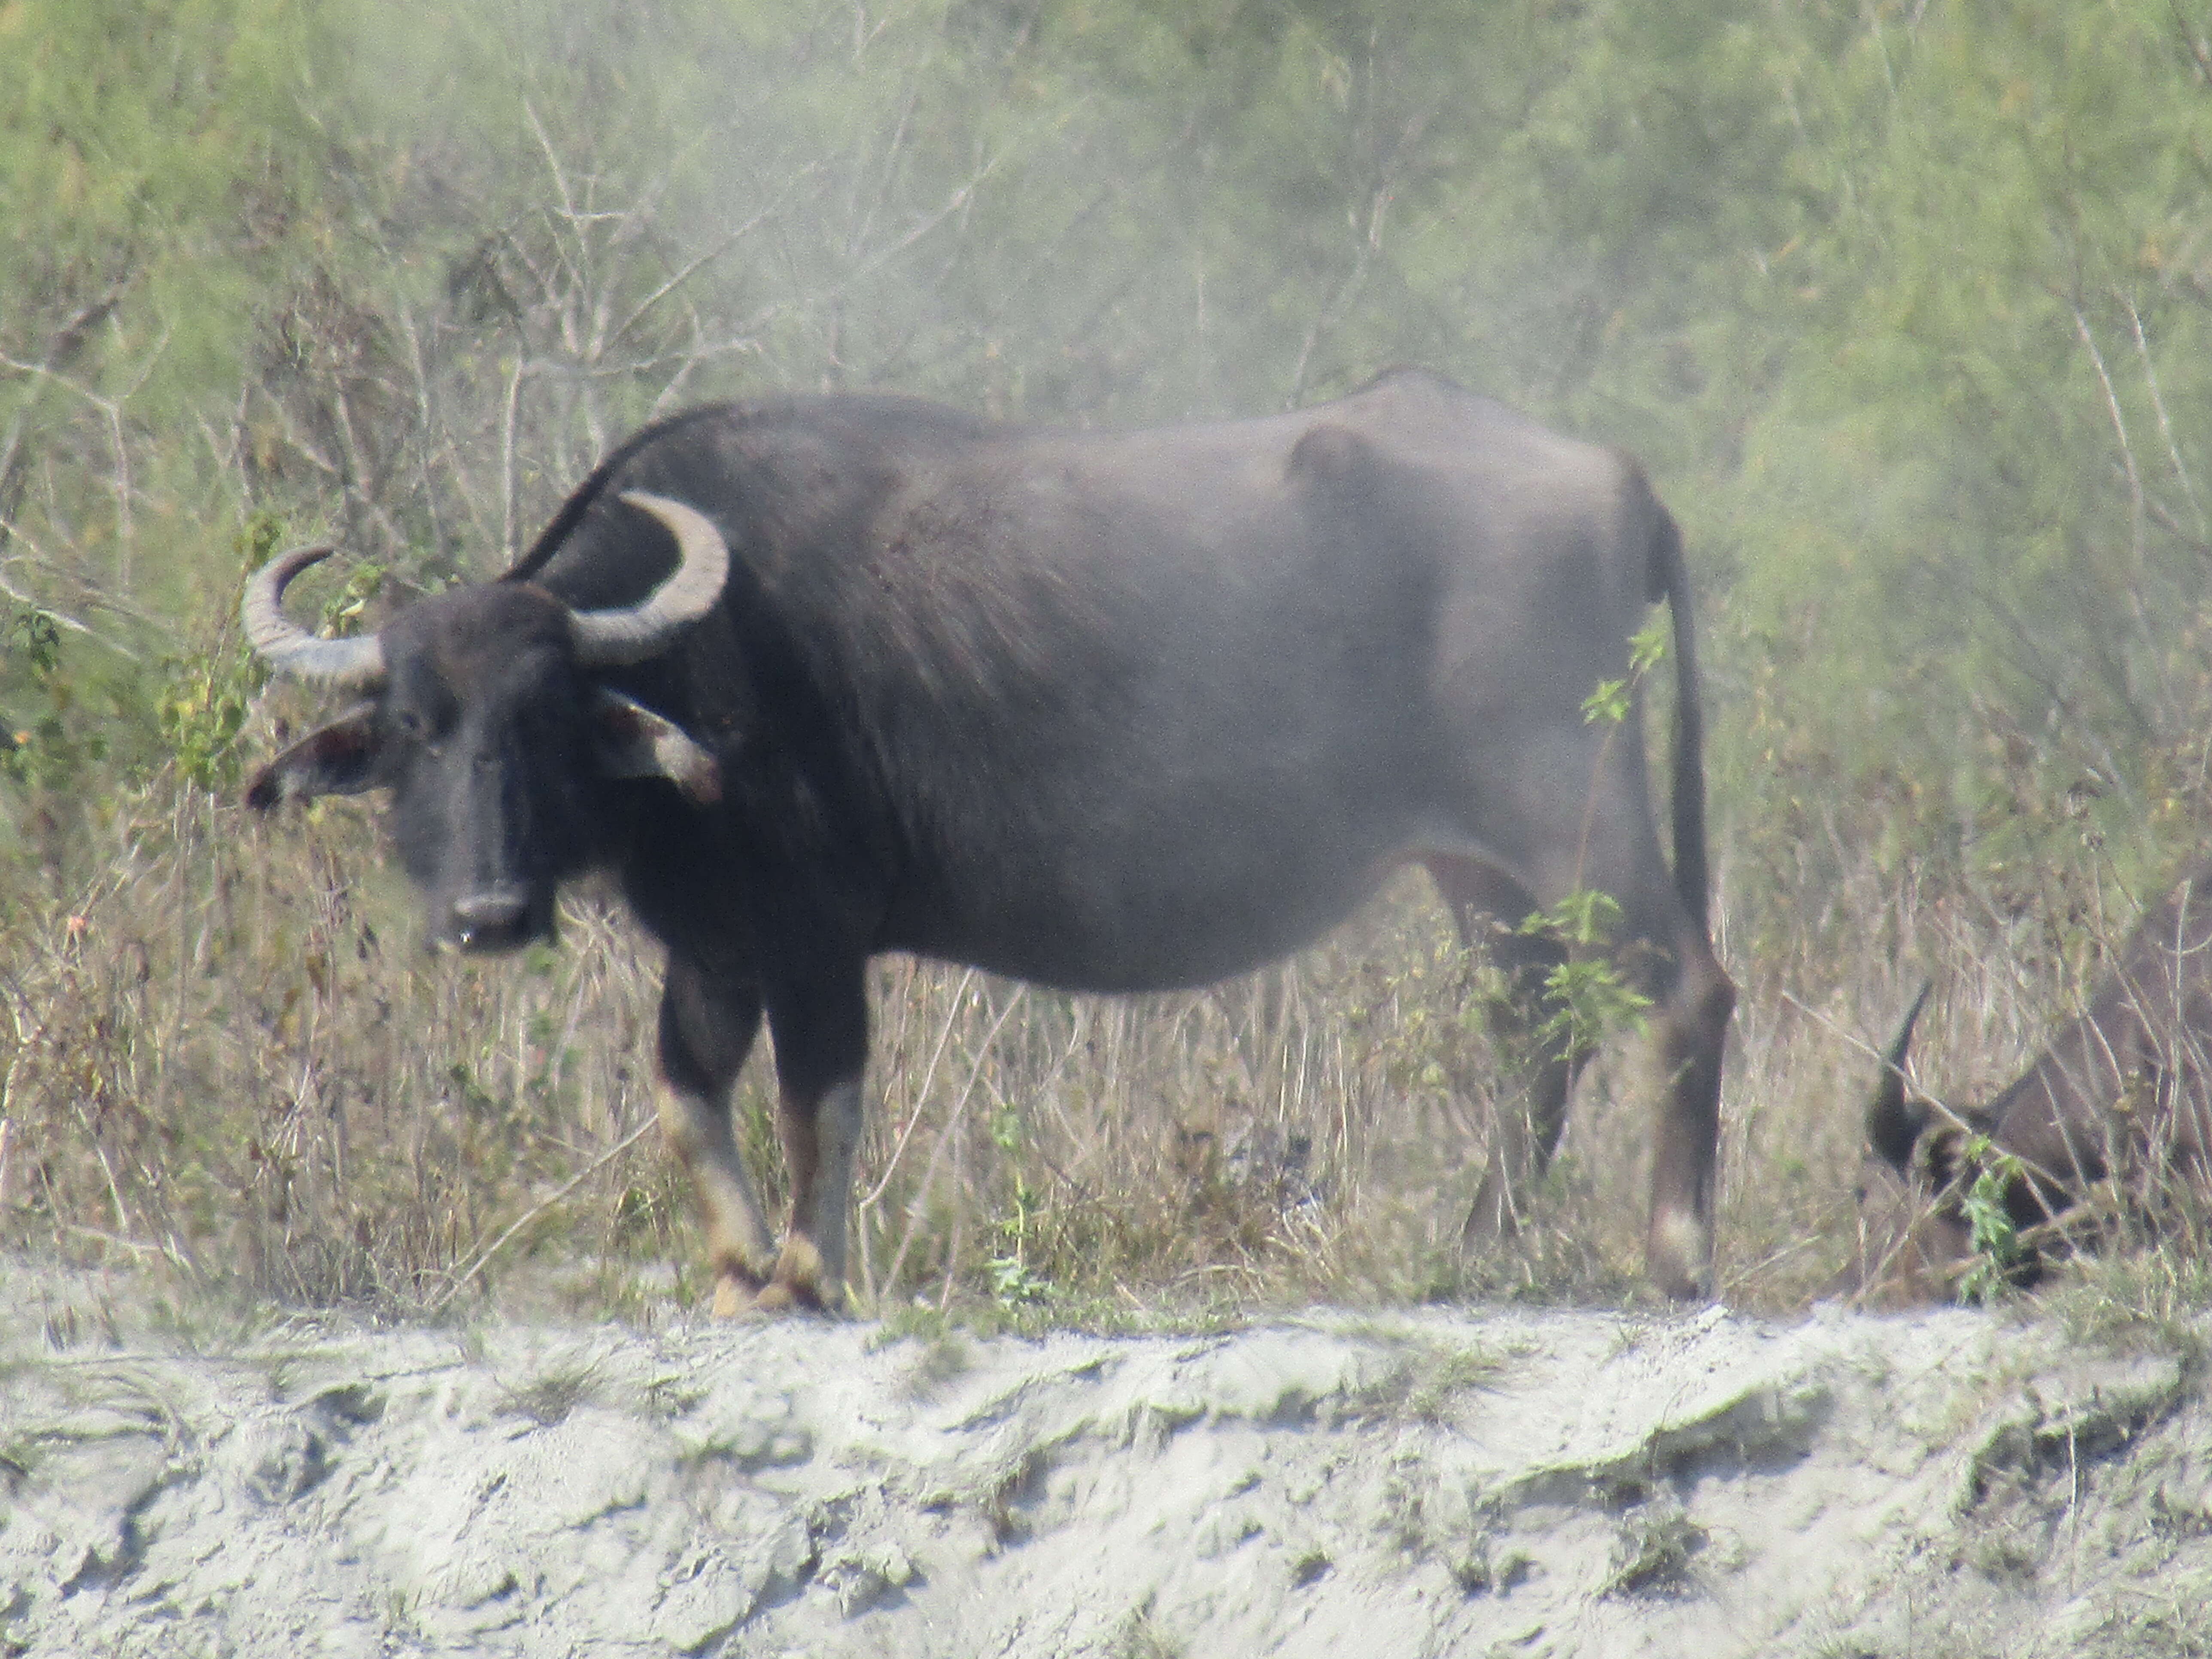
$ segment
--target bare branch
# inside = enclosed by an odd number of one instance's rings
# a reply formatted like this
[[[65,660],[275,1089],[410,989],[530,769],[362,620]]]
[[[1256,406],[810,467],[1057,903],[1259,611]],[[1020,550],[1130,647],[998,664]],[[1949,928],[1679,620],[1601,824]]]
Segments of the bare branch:
[[[858,263],[835,282],[811,291],[801,300],[778,301],[762,308],[741,325],[740,334],[756,334],[801,305],[828,305],[842,298],[893,259],[918,243],[949,219],[959,214],[1002,164],[1006,151],[987,159],[933,210],[895,242]]]
[[[128,586],[131,547],[133,538],[132,494],[126,436],[123,426],[120,398],[109,398],[49,365],[27,363],[0,353],[0,368],[27,374],[63,388],[93,407],[103,416],[108,430],[114,466],[112,488],[117,500],[117,580],[120,586]],[[154,363],[167,348],[166,331],[123,395],[125,398],[143,385]]]
[[[885,149],[878,184],[873,198],[853,226],[847,245],[848,255],[856,255],[867,240],[878,215],[889,204],[897,176],[900,155],[905,148],[920,94],[919,81],[909,80],[906,94]],[[856,174],[854,184],[856,192],[860,181]]]
[[[810,162],[787,184],[784,192],[710,247],[692,258],[637,305],[608,337],[608,349],[613,349],[659,303],[689,283],[691,278],[745,239],[785,204],[801,179],[813,177],[819,172],[818,164]]]
[[[2116,388],[2084,314],[2077,302],[2070,306],[2078,331],[2102,385],[2109,414],[2119,441],[2130,496],[2130,567],[2127,587],[2130,604],[2140,635],[2146,640],[2155,637],[2146,609],[2143,590],[2143,526],[2145,516],[2145,495]]]
[[[408,365],[413,378],[418,434],[424,442],[409,446],[413,449],[423,507],[429,517],[434,538],[441,547],[447,542],[447,531],[439,493],[431,472],[427,441],[437,429],[430,378],[412,307],[402,293],[395,295],[394,307],[401,335],[407,346]],[[448,439],[447,447],[449,461],[466,491],[465,474],[455,447]]]
[[[295,452],[332,478],[343,482],[343,471],[338,463],[322,453],[307,434],[301,430],[291,410],[278,396],[264,384],[256,381],[252,388],[275,412],[283,428],[285,441]]]
[[[2199,557],[2212,557],[2212,542],[2201,532],[2192,532],[2156,497],[2146,497],[2146,509],[2150,518]]]
[[[227,472],[238,469],[241,460],[241,446],[238,440],[237,427],[234,425],[231,436],[228,441],[217,431],[204,412],[194,411],[193,418],[219,471]]]
[[[526,116],[540,148],[561,202],[562,216],[574,222],[578,217],[573,191],[557,152],[536,112],[533,100],[525,98],[524,104]]]
[[[2119,442],[2131,500],[2133,552],[2139,562],[2142,552],[2142,523],[2144,509],[2143,490],[2115,386],[2086,318],[2078,303],[2069,307],[2080,336],[2102,386],[2109,414]]]
[[[77,563],[65,563],[45,553],[29,533],[20,526],[6,526],[10,538],[29,550],[0,556],[0,568],[27,568],[38,572],[50,586],[45,591],[72,590],[80,606],[115,617],[165,642],[174,643],[175,633],[172,619],[152,613],[97,585]],[[90,635],[117,653],[137,661],[137,654],[94,629],[89,629]],[[40,608],[52,614],[52,607],[40,601]]]
[[[495,1239],[477,1249],[464,1269],[454,1274],[444,1289],[428,1304],[432,1312],[447,1305],[526,1227],[566,1199],[571,1193],[629,1150],[656,1125],[657,1118],[649,1115],[602,1154],[550,1194],[526,1211]]]
[[[50,343],[39,369],[41,374],[50,374],[64,369],[75,359],[94,331],[112,312],[126,288],[128,277],[113,283],[104,295],[78,309],[64,324]],[[6,544],[5,523],[14,517],[16,501],[21,493],[27,458],[25,445],[30,411],[27,404],[19,409],[0,445],[0,547]]]
[[[511,562],[517,554],[516,536],[517,488],[515,438],[521,383],[529,364],[519,356],[509,375],[502,410],[501,440],[501,544],[503,556]]]
[[[2179,0],[2169,0],[2172,16],[2184,46],[2194,63],[2203,82],[2212,86],[2212,54],[2209,54],[2205,43],[2191,25],[2183,12]]]
[[[8,573],[10,567],[24,562],[18,556],[0,561],[0,593],[22,608],[52,619],[57,625],[136,664],[142,660],[138,653],[109,638],[106,635],[19,587]],[[20,540],[20,533],[0,520],[0,532],[15,533]]]
[[[367,456],[356,434],[343,380],[332,389],[332,404],[340,437],[345,447],[349,479],[349,492],[382,533],[393,554],[404,551],[408,541],[386,508]]]
[[[2200,538],[2208,532],[2206,518],[2178,447],[2161,392],[2141,316],[2131,298],[2119,295],[2128,312],[2147,388],[2172,465],[2197,520]]]
[[[859,64],[869,46],[889,27],[896,15],[895,9],[889,9],[872,24],[868,21],[866,6],[856,3],[854,6],[854,34],[853,58],[855,66]]]

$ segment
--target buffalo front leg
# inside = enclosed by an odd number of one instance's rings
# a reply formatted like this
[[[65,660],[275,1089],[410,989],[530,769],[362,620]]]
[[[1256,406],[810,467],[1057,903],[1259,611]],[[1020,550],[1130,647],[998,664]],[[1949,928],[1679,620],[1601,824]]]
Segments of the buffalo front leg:
[[[758,1306],[775,1310],[796,1305],[835,1311],[843,1304],[854,1163],[863,1125],[863,1076],[868,1041],[862,971],[856,966],[850,974],[799,994],[774,997],[769,1012],[780,1079],[779,1123],[791,1189],[789,1219],[770,1279],[758,1297]]]
[[[735,1084],[757,1036],[761,1019],[761,999],[752,988],[731,985],[685,962],[669,962],[659,1012],[656,1075],[657,1106],[665,1139],[694,1182],[715,1282],[712,1306],[716,1316],[729,1316],[749,1306],[769,1279],[775,1257],[773,1239],[763,1209],[742,1163],[732,1129],[732,1106]]]

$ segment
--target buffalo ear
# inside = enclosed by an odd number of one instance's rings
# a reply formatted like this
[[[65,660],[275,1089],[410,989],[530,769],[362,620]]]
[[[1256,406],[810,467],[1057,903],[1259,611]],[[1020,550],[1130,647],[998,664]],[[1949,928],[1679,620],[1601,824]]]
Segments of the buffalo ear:
[[[599,688],[591,714],[594,753],[599,767],[608,776],[620,778],[659,776],[671,780],[695,805],[711,805],[721,798],[720,767],[713,755],[673,722],[616,690]]]
[[[381,745],[374,730],[374,703],[364,701],[284,750],[255,775],[246,793],[246,804],[257,811],[266,811],[288,799],[303,800],[329,793],[349,794],[360,793],[383,782]]]

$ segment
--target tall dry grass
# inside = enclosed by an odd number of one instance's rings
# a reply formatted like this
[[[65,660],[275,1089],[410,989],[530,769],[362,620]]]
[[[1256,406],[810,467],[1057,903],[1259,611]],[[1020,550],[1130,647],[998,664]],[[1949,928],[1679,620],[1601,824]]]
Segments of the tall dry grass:
[[[562,946],[481,963],[421,951],[410,894],[384,868],[374,806],[337,800],[267,823],[188,786],[165,783],[119,818],[98,882],[15,910],[0,981],[0,1117],[6,1121],[0,1218],[7,1239],[84,1259],[161,1263],[193,1280],[307,1302],[354,1300],[420,1309],[538,1271],[587,1300],[684,1293],[695,1249],[687,1198],[659,1158],[647,1089],[659,953],[589,886],[563,903]],[[1366,1275],[1395,1295],[1430,1288],[1482,1129],[1440,1067],[1480,1043],[1455,994],[1465,970],[1441,917],[1397,896],[1324,950],[1264,974],[1198,994],[1133,1000],[1079,998],[896,958],[878,966],[873,1114],[860,1168],[856,1279],[868,1300],[982,1297],[1012,1307],[1095,1306],[1162,1297],[1201,1302],[1321,1292]],[[772,1191],[780,1184],[765,1044],[741,1089],[744,1139]]]
[[[588,887],[564,902],[562,945],[483,963],[425,953],[371,805],[335,800],[266,823],[185,782],[159,780],[114,818],[97,882],[14,907],[0,948],[0,1241],[86,1261],[156,1265],[192,1283],[301,1303],[350,1302],[419,1314],[490,1296],[640,1316],[691,1302],[699,1252],[688,1198],[659,1152],[647,1089],[658,954],[616,905]],[[1620,1304],[1644,1297],[1638,1275],[1653,1091],[1639,1042],[1614,1042],[1586,1070],[1559,1157],[1515,1240],[1463,1259],[1458,1233],[1510,1075],[1482,1024],[1487,970],[1461,949],[1423,880],[1409,875],[1323,945],[1277,967],[1200,992],[1132,999],[1081,998],[903,958],[878,965],[872,1118],[860,1157],[854,1278],[865,1306],[963,1308],[1010,1319],[1095,1319],[1302,1303],[1492,1295]],[[1879,1043],[1924,971],[1939,981],[1917,1052],[1920,1074],[1948,1100],[1984,1099],[2019,1068],[2132,925],[2135,906],[2094,851],[2039,866],[2040,890],[1856,867],[1818,916],[1774,910],[1748,951],[1752,906],[1718,906],[1720,945],[1744,985],[1725,1085],[1719,1264],[1724,1295],[1741,1306],[1799,1307],[1826,1287],[1850,1253],[1859,1119]],[[766,1044],[742,1084],[743,1139],[773,1192],[780,1183]]]

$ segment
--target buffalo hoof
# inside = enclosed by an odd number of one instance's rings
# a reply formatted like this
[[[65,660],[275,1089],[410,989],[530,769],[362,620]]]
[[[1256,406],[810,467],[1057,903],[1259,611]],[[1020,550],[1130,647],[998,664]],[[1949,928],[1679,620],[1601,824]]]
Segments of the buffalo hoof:
[[[781,1314],[804,1304],[799,1292],[792,1285],[772,1282],[759,1291],[753,1303],[754,1309],[761,1313]]]
[[[759,1278],[738,1269],[725,1267],[717,1272],[711,1306],[713,1316],[718,1319],[738,1318],[751,1313],[763,1288],[763,1281]]]
[[[1710,1228],[1695,1217],[1677,1212],[1662,1212],[1653,1217],[1647,1243],[1647,1276],[1662,1292],[1677,1302],[1710,1301],[1715,1293]]]
[[[813,1284],[776,1279],[763,1286],[753,1300],[752,1308],[763,1314],[778,1315],[797,1311],[832,1317],[840,1316],[843,1297],[835,1291],[825,1293],[822,1288]]]
[[[797,1310],[834,1316],[841,1310],[844,1300],[842,1274],[830,1272],[819,1250],[811,1239],[795,1231],[785,1237],[776,1265],[754,1300],[754,1306],[763,1312],[778,1314]]]

